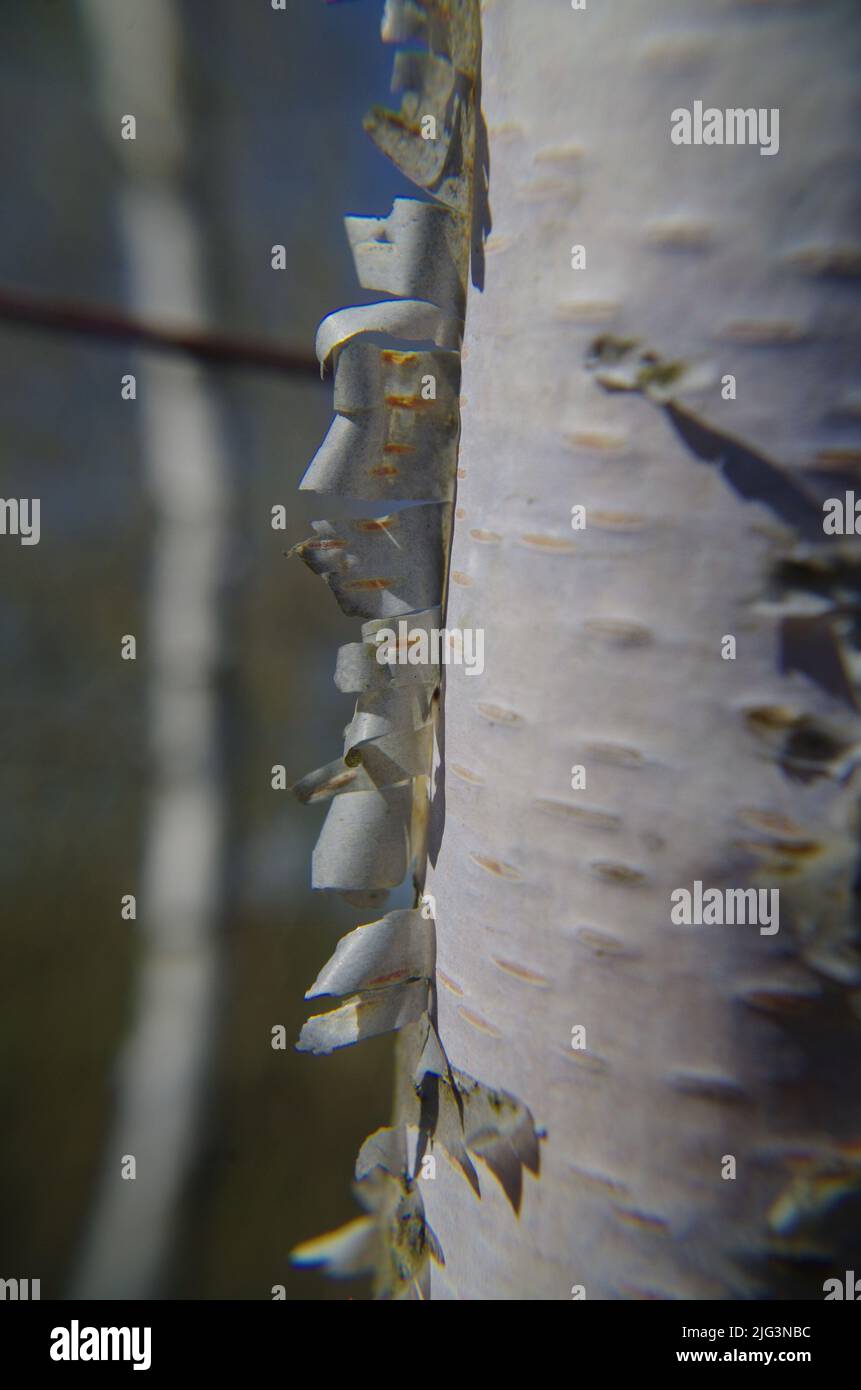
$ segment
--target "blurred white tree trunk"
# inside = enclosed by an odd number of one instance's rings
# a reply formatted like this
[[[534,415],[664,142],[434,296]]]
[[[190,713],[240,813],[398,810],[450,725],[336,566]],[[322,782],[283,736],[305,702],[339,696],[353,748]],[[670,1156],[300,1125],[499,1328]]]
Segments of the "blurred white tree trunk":
[[[154,542],[146,630],[138,634],[137,669],[148,688],[150,799],[140,883],[136,886],[138,925],[113,921],[105,931],[139,930],[141,938],[134,1023],[119,1063],[115,1115],[108,1135],[99,1186],[73,1293],[82,1298],[137,1298],[154,1296],[170,1247],[177,1205],[195,1150],[213,1045],[218,989],[218,934],[222,877],[224,798],[220,765],[218,668],[224,661],[222,623],[224,563],[228,538],[228,471],[213,402],[199,368],[144,358],[123,369],[137,372],[137,401],[128,406],[130,432],[140,420],[148,491],[154,511]],[[185,202],[181,181],[185,137],[176,92],[180,39],[172,0],[149,0],[145,14],[127,0],[84,0],[83,9],[93,37],[105,135],[122,159],[126,182],[120,206],[121,229],[127,251],[131,304],[144,318],[198,328],[206,319],[201,273],[203,243]],[[121,141],[121,121],[129,114],[137,118],[136,140]],[[136,1159],[135,1181],[122,1180],[123,1156]],[[119,376],[105,388],[120,390]]]
[[[444,829],[425,884],[436,900],[439,1034],[453,1066],[520,1097],[546,1132],[539,1179],[526,1174],[519,1218],[483,1168],[481,1201],[445,1158],[421,1191],[447,1265],[432,1270],[433,1297],[568,1299],[579,1285],[588,1299],[820,1294],[824,1276],[842,1274],[859,1184],[858,971],[854,937],[857,778],[850,757],[859,722],[826,664],[842,646],[840,565],[813,555],[786,520],[798,500],[787,478],[803,469],[841,469],[850,488],[861,458],[858,364],[857,132],[851,124],[860,24],[851,3],[748,4],[702,0],[589,0],[585,11],[551,0],[488,0],[483,9],[483,107],[489,129],[491,234],[484,292],[470,291],[463,366],[463,427],[446,626],[486,629],[486,673],[449,667],[444,693]],[[780,152],[763,157],[756,146],[677,147],[669,139],[673,109],[704,106],[780,109]],[[707,886],[780,888],[780,931],[762,935],[756,926],[671,925],[671,892]],[[815,615],[812,656],[779,670],[787,620]],[[616,355],[619,377],[641,391],[607,391]],[[658,388],[674,375],[675,422]],[[765,484],[758,454],[787,471]],[[640,349],[682,367],[660,374]],[[586,507],[586,529],[571,529],[572,506]],[[722,398],[721,378],[736,376],[736,400]],[[736,660],[721,659],[725,636],[736,637]],[[571,268],[573,245],[585,247],[585,269]],[[585,787],[572,789],[573,767],[585,769]]]

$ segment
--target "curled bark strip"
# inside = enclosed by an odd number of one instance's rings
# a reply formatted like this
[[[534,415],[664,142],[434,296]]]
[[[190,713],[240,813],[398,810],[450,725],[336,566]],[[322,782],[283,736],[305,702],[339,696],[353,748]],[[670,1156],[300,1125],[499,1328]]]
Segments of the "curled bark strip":
[[[430,1257],[443,1264],[442,1250],[425,1220],[419,1170],[438,1140],[478,1195],[481,1186],[468,1149],[494,1173],[515,1211],[521,1206],[524,1167],[538,1173],[538,1139],[529,1110],[519,1101],[451,1068],[435,1026],[435,927],[433,905],[423,899],[425,832],[441,660],[430,640],[443,615],[459,432],[460,347],[473,226],[473,163],[478,105],[479,8],[476,0],[388,0],[382,28],[386,41],[426,43],[428,51],[397,54],[393,87],[404,94],[400,113],[374,109],[365,126],[381,149],[437,202],[397,199],[388,218],[347,217],[346,228],[361,284],[403,298],[341,310],[322,321],[316,342],[321,368],[333,364],[335,420],[300,486],[331,495],[415,503],[383,517],[313,523],[315,533],[293,552],[328,583],[345,614],[363,618],[362,640],[340,648],[335,677],[337,688],[357,695],[355,715],[346,731],[343,757],[302,778],[292,789],[303,802],[331,801],[313,860],[313,885],[340,890],[356,905],[382,902],[413,864],[418,905],[411,910],[394,911],[345,935],[306,997],[352,994],[340,1007],[307,1020],[298,1048],[322,1054],[392,1029],[417,1043],[407,1076],[407,1106],[392,1128],[376,1131],[363,1145],[356,1164],[357,1194],[370,1214],[293,1252],[297,1263],[318,1265],[336,1276],[372,1273],[378,1298],[427,1298]],[[420,1136],[411,1164],[407,1136],[409,1128]],[[385,641],[390,659],[379,659]]]

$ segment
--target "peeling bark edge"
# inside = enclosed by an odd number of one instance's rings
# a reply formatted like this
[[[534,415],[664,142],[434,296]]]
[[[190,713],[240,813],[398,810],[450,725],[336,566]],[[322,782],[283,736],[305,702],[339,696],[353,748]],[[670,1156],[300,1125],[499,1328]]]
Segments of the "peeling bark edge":
[[[367,1215],[292,1252],[294,1263],[321,1267],[333,1276],[372,1275],[377,1299],[411,1300],[429,1297],[429,1258],[444,1264],[443,1253],[425,1218],[418,1175],[436,1139],[479,1196],[480,1183],[468,1150],[483,1160],[519,1213],[524,1168],[539,1173],[539,1138],[530,1112],[520,1101],[452,1068],[436,1030],[434,904],[423,896],[432,752],[440,694],[440,666],[393,642],[389,663],[380,661],[379,642],[390,621],[408,616],[410,633],[431,630],[444,612],[459,432],[460,355],[470,262],[475,284],[482,280],[481,242],[489,227],[480,110],[480,14],[477,0],[387,0],[381,31],[385,42],[424,43],[425,51],[400,51],[395,57],[393,89],[405,93],[400,113],[374,107],[364,126],[383,153],[436,202],[396,199],[390,217],[344,219],[361,285],[399,298],[335,312],[322,322],[316,340],[322,375],[333,370],[336,419],[301,483],[303,490],[409,504],[384,517],[314,523],[315,534],[292,551],[329,584],[344,613],[364,618],[362,641],[340,648],[335,680],[339,689],[358,692],[355,716],[347,731],[343,758],[303,778],[293,789],[303,802],[333,798],[313,859],[312,886],[340,891],[355,907],[380,907],[412,866],[416,895],[413,911],[395,911],[346,935],[306,997],[351,994],[340,1007],[307,1020],[296,1046],[320,1054],[383,1032],[402,1031],[403,1048],[396,1124],[369,1136],[357,1157],[355,1192]]]

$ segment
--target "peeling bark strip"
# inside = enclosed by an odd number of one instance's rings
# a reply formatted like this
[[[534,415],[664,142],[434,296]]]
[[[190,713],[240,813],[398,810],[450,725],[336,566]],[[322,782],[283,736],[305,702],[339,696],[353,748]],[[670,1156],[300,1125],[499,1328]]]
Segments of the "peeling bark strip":
[[[418,1180],[435,1166],[434,1144],[442,1146],[478,1195],[481,1187],[469,1151],[494,1173],[515,1212],[521,1207],[523,1166],[538,1173],[538,1141],[529,1111],[514,1098],[451,1068],[436,1030],[435,925],[432,903],[422,897],[440,663],[430,647],[427,662],[380,662],[377,637],[393,618],[409,615],[411,632],[435,632],[443,614],[459,432],[460,350],[473,231],[483,229],[482,211],[474,212],[474,155],[478,114],[480,43],[478,0],[387,0],[383,23],[384,40],[427,46],[396,55],[393,87],[405,94],[399,114],[375,108],[365,126],[380,148],[437,202],[397,199],[389,218],[346,218],[347,233],[361,285],[401,298],[338,311],[323,321],[316,339],[322,372],[333,369],[335,420],[300,486],[333,495],[412,504],[383,517],[315,522],[315,535],[295,547],[295,554],[328,583],[345,614],[363,618],[362,641],[340,648],[335,677],[337,688],[358,694],[342,757],[305,777],[292,788],[301,801],[332,800],[313,858],[312,886],[338,890],[356,907],[380,906],[412,867],[418,906],[358,927],[343,938],[306,997],[350,995],[339,1007],[307,1020],[297,1046],[321,1054],[383,1032],[400,1031],[407,1045],[396,1125],[368,1138],[356,1163],[357,1194],[369,1213],[341,1230],[299,1247],[293,1259],[341,1276],[372,1273],[377,1297],[410,1300],[429,1296],[429,1257],[443,1264],[443,1252],[427,1223]]]

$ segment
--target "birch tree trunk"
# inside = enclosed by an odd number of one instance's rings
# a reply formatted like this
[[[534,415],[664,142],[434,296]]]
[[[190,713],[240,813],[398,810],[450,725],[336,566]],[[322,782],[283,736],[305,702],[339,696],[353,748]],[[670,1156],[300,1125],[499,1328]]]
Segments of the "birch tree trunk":
[[[544,1131],[540,1178],[527,1177],[519,1220],[495,1180],[482,1177],[480,1202],[455,1166],[443,1161],[421,1191],[447,1263],[431,1270],[432,1297],[566,1299],[581,1285],[588,1299],[822,1296],[822,1283],[857,1252],[861,1116],[856,919],[857,773],[841,759],[860,731],[833,657],[852,680],[854,656],[836,614],[854,599],[849,549],[823,549],[822,513],[793,512],[793,481],[815,487],[817,469],[843,473],[828,494],[853,486],[861,459],[858,394],[857,110],[852,90],[860,27],[853,6],[620,0],[579,10],[548,0],[489,0],[483,7],[483,108],[489,131],[491,233],[483,292],[470,291],[463,355],[462,429],[446,626],[486,630],[485,674],[449,667],[443,692],[445,827],[426,884],[436,903],[438,1029],[452,1064],[523,1099]],[[702,105],[780,110],[780,150],[671,144],[671,112]],[[768,936],[751,925],[673,925],[670,893],[703,886],[780,888],[779,932]],[[736,637],[736,660],[721,659],[725,636]],[[574,505],[585,507],[585,529],[571,530]],[[572,246],[584,247],[586,268],[572,269]],[[736,376],[736,399],[724,399],[724,375]],[[762,455],[783,470],[768,477]]]
[[[149,726],[152,784],[138,900],[142,946],[135,1015],[118,1067],[115,1111],[72,1292],[81,1299],[154,1297],[167,1267],[177,1208],[195,1154],[207,1091],[220,997],[220,939],[224,873],[223,700],[218,678],[228,634],[224,619],[231,482],[215,402],[198,367],[135,360],[148,490],[156,518],[147,628],[139,657],[149,681]],[[135,26],[133,9],[114,0],[85,0],[82,11],[94,39],[100,100],[106,137],[122,156],[126,177],[118,212],[128,258],[131,304],[145,316],[197,326],[207,318],[200,272],[204,241],[185,200],[181,179],[187,139],[174,91],[181,53],[179,19],[171,0],[151,0],[144,25]],[[124,113],[134,114],[141,127],[131,142],[119,139]],[[133,1182],[123,1172],[130,1158],[136,1163]]]
[[[448,155],[429,176],[418,135],[433,90],[469,91],[469,2],[387,0],[385,37],[428,40],[431,59],[405,58],[395,76],[415,78],[399,117],[367,128],[417,183],[459,215],[457,172],[473,180],[474,230],[488,230],[483,187],[489,153],[489,239],[475,243],[461,359],[460,432],[445,628],[484,632],[485,669],[448,665],[435,706],[435,761],[422,892],[436,920],[435,966],[415,913],[394,914],[347,937],[312,993],[366,992],[305,1027],[299,1046],[320,1052],[386,1028],[400,1028],[396,1123],[363,1146],[356,1172],[395,1180],[389,1208],[415,1220],[409,1259],[395,1219],[384,1219],[383,1294],[457,1299],[816,1298],[856,1260],[861,1236],[861,975],[858,932],[857,546],[824,518],[851,487],[861,461],[858,292],[854,70],[861,31],[854,5],[692,0],[485,1],[474,163],[469,120],[452,96]],[[391,888],[399,863],[365,869],[374,837],[390,839],[397,775],[381,783],[358,741],[348,738],[349,757],[302,782],[304,799],[365,788],[364,798],[337,795],[314,860],[317,887]],[[405,579],[383,543],[387,578],[368,542],[323,522],[302,557],[326,576],[345,610],[373,619],[433,604],[427,566]],[[332,316],[317,340],[322,362],[369,326],[442,344],[440,325],[411,302]],[[445,302],[429,270],[380,279],[379,265],[398,265],[397,225],[350,233],[365,286]],[[373,1221],[369,1217],[296,1253],[343,1275],[370,1266]],[[334,444],[312,464],[313,485],[375,498],[358,463],[334,467]],[[336,367],[336,411],[384,410],[359,392],[358,347]],[[340,689],[375,690],[355,648],[342,649]],[[423,539],[409,512],[356,527]],[[379,727],[416,730],[421,718],[403,710]],[[433,471],[413,499],[448,496]],[[358,608],[357,589],[372,591],[376,607]]]

